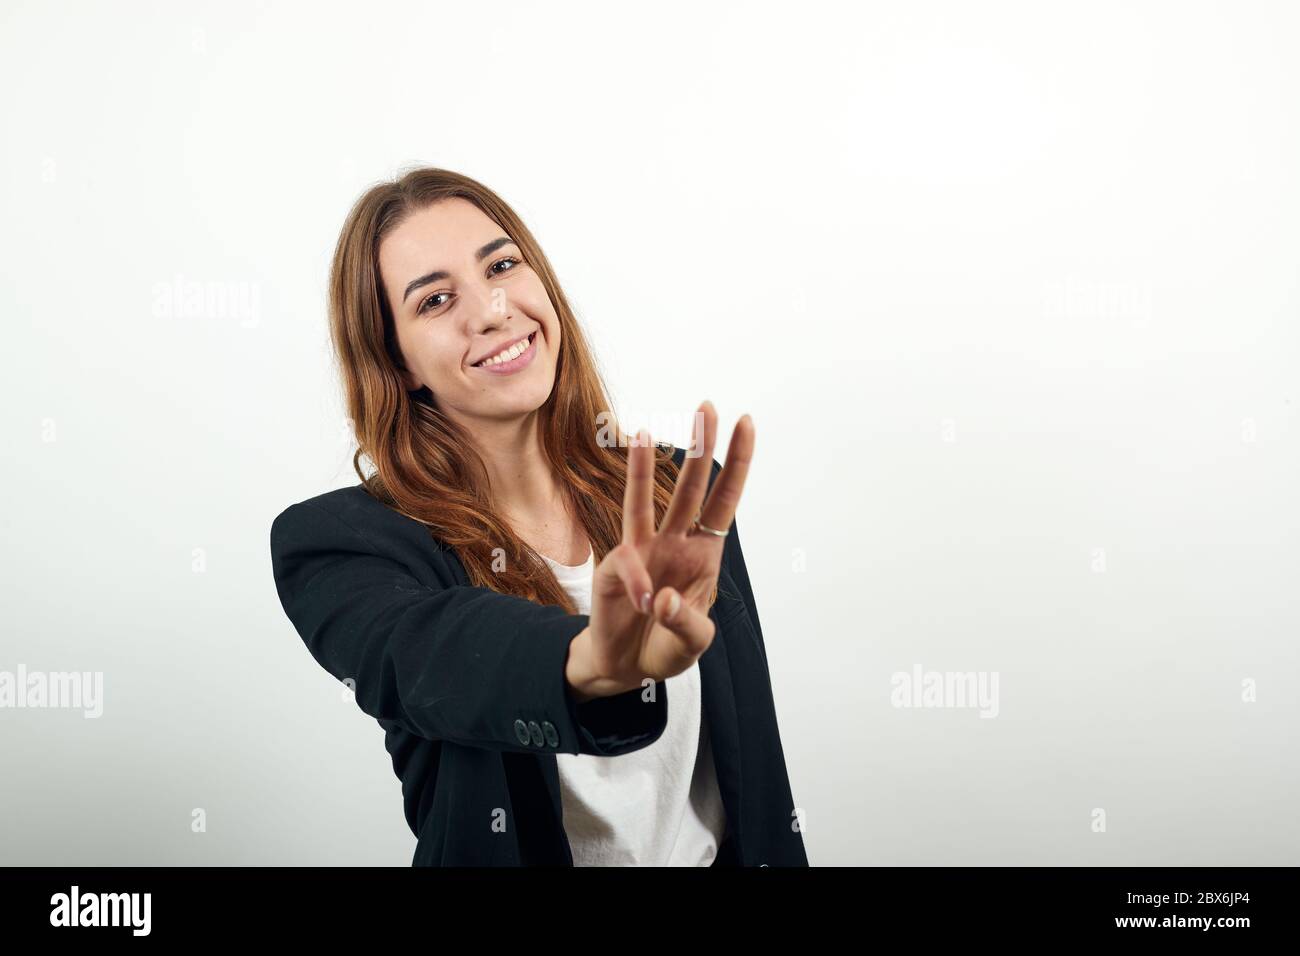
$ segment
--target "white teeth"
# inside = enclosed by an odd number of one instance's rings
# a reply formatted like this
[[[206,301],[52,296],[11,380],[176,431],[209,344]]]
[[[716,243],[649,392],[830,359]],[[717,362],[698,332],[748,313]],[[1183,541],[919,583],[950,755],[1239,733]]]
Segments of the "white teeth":
[[[529,340],[526,338],[509,349],[505,350],[497,355],[478,363],[476,367],[500,364],[518,357],[523,352],[529,347]]]

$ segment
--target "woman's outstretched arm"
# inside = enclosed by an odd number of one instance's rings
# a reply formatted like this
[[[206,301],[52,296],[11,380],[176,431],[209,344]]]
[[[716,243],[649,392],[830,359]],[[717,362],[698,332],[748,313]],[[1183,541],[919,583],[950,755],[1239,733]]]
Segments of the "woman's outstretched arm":
[[[565,677],[570,644],[588,625],[588,615],[568,615],[564,610],[480,587],[432,588],[415,579],[401,562],[384,554],[382,540],[364,535],[328,511],[306,501],[287,507],[273,522],[270,537],[273,573],[281,604],[314,659],[339,681],[352,681],[359,709],[375,718],[390,721],[419,736],[500,751],[614,755],[639,749],[659,739],[667,725],[667,684],[657,681],[653,700],[645,701],[640,688],[579,703]]]

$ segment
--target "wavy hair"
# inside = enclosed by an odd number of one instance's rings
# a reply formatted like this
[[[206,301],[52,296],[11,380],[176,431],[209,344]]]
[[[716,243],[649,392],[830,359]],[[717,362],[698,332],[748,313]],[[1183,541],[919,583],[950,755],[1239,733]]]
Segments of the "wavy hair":
[[[472,584],[578,612],[550,568],[495,509],[486,467],[462,427],[443,414],[428,386],[409,392],[399,375],[403,365],[392,316],[379,274],[378,251],[382,240],[411,214],[454,196],[472,202],[508,234],[542,282],[559,319],[561,338],[553,389],[538,413],[541,443],[570,512],[588,533],[597,563],[621,541],[628,437],[617,424],[585,336],[541,247],[513,209],[489,188],[464,175],[438,168],[418,168],[368,189],[351,208],[337,241],[329,281],[330,334],[357,446],[352,465],[367,491],[387,506],[427,526],[434,537],[457,553]],[[656,528],[664,517],[679,473],[671,445],[656,443],[653,497]],[[361,469],[363,456],[374,465],[368,474]]]

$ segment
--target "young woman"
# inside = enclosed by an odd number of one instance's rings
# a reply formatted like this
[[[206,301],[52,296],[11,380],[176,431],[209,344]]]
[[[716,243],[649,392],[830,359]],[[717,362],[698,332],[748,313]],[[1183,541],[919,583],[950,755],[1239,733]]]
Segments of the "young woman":
[[[762,634],[734,519],[755,442],[749,415],[734,428],[724,468],[712,457],[718,419],[710,402],[699,406],[690,452],[608,428],[610,406],[585,339],[543,251],[514,211],[487,187],[454,172],[421,168],[366,192],[350,212],[337,243],[330,280],[331,331],[358,449],[353,462],[361,483],[292,504],[276,517],[270,535],[273,572],[282,606],[317,663],[353,690],[359,707],[383,727],[417,846],[414,865],[808,865],[779,737]]]

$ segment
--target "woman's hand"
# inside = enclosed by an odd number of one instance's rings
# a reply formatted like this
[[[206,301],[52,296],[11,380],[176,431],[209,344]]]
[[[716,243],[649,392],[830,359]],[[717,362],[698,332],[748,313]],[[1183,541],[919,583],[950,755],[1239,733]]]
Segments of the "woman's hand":
[[[620,693],[642,686],[646,677],[656,682],[686,671],[708,649],[715,635],[715,625],[708,615],[707,603],[719,576],[724,538],[693,528],[697,513],[701,525],[722,531],[731,529],[754,448],[754,424],[747,414],[735,426],[724,466],[709,490],[718,415],[709,401],[699,407],[691,448],[700,451],[696,457],[686,456],[661,527],[655,531],[653,499],[654,448],[649,434],[642,430],[629,450],[621,543],[606,555],[595,570],[589,626],[571,644],[565,675],[578,701]]]

